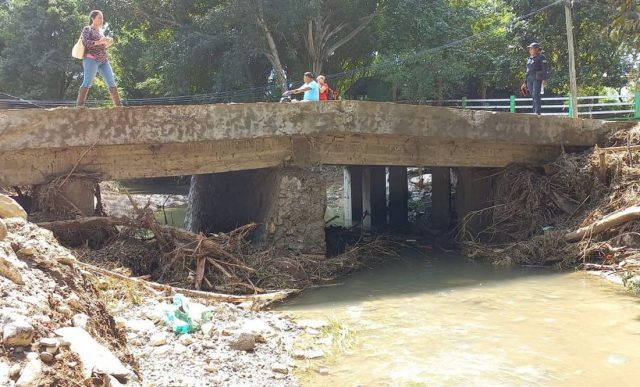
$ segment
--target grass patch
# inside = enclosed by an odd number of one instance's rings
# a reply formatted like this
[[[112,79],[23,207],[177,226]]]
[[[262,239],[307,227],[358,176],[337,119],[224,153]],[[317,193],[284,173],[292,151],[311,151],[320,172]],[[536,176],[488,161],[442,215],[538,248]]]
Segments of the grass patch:
[[[92,284],[97,291],[99,297],[111,311],[117,311],[130,304],[139,305],[143,303],[147,291],[139,284],[134,283],[130,281],[125,281],[106,276],[92,276],[91,280]]]
[[[344,353],[350,348],[356,344],[356,333],[348,324],[335,318],[330,318],[328,321],[328,325],[322,328],[319,340],[322,340],[322,343],[329,346],[324,350],[326,355],[325,359],[329,362],[333,363],[337,360],[338,356]]]

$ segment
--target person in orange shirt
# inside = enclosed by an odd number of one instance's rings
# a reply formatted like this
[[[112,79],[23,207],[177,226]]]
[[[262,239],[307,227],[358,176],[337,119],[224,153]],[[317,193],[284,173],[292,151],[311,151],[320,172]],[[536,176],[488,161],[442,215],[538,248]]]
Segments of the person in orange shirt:
[[[325,76],[321,75],[320,74],[317,78],[317,83],[319,84],[320,88],[320,99],[321,101],[326,100],[335,100],[335,93],[326,82],[325,80]]]

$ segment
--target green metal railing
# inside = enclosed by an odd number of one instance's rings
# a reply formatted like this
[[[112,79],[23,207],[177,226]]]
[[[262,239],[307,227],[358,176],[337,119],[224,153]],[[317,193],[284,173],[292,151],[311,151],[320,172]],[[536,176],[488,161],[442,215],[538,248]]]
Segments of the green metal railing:
[[[578,97],[578,116],[583,118],[630,119],[640,119],[640,91],[632,95],[585,96]],[[444,106],[455,107],[466,109],[516,112],[532,112],[532,98],[519,98],[513,95],[507,99],[503,98],[497,99],[469,99],[465,97],[458,100],[435,100],[423,101],[423,103]],[[542,115],[572,115],[573,107],[569,97],[542,97]]]

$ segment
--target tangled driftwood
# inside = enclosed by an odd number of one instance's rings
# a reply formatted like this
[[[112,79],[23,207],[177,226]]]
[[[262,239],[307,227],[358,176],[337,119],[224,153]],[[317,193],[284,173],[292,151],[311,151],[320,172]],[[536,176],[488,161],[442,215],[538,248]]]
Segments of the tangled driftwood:
[[[486,229],[475,235],[468,232],[464,227],[467,219],[463,220],[458,238],[467,254],[489,260],[495,263],[510,263],[534,265],[553,263],[565,265],[575,265],[576,260],[584,262],[598,260],[609,262],[622,259],[637,253],[640,240],[640,126],[611,134],[604,142],[605,147],[580,154],[563,154],[554,163],[538,168],[517,165],[508,167],[500,174],[495,191],[496,201],[492,207],[478,212],[484,216],[491,213],[492,221]],[[628,244],[630,238],[638,241]]]

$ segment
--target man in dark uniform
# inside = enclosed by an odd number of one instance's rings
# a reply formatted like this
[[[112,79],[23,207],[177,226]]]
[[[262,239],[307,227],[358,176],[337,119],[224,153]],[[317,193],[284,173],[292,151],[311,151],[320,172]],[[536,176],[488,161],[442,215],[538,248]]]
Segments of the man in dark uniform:
[[[548,71],[547,66],[547,60],[544,54],[541,53],[541,46],[537,43],[532,43],[528,46],[530,57],[528,58],[527,65],[526,79],[522,87],[523,94],[530,94],[533,100],[533,112],[539,116],[541,113],[541,107],[542,103],[541,98],[541,93],[543,85],[546,85],[546,80]]]

